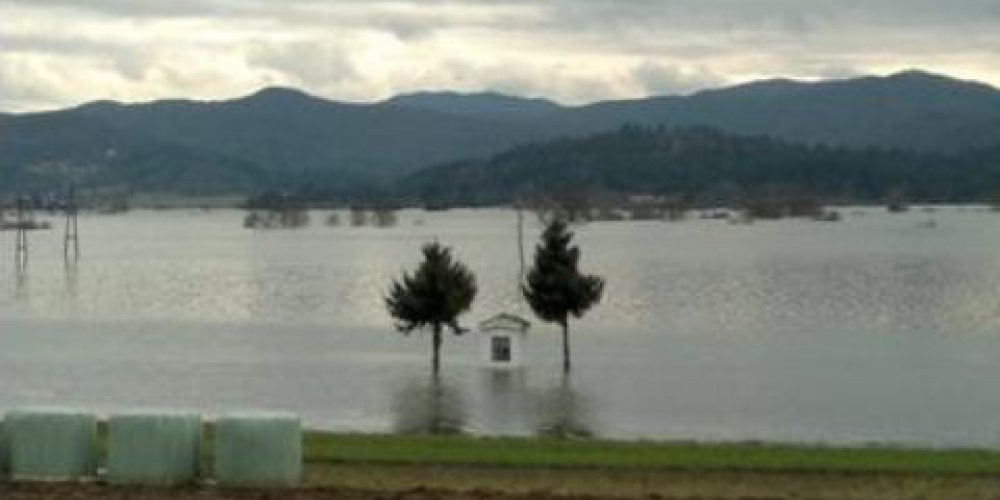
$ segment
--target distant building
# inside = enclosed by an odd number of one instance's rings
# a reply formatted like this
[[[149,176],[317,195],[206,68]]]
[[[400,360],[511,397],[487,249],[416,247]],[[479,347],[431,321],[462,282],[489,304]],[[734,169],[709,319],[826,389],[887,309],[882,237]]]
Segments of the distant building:
[[[526,333],[530,326],[528,321],[518,316],[507,313],[501,313],[479,323],[479,328],[483,335],[482,348],[483,362],[486,367],[497,369],[516,369],[524,366],[524,352]]]

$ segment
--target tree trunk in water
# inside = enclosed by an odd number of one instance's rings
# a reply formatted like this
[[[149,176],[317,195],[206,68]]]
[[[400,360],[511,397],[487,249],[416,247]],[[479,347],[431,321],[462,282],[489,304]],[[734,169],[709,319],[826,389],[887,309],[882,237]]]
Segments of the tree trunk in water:
[[[441,325],[434,325],[433,332],[433,354],[432,361],[433,373],[436,378],[439,373],[440,364],[439,359],[439,352],[441,344]]]
[[[563,328],[563,350],[564,358],[563,367],[564,373],[569,373],[571,368],[570,353],[570,347],[568,333],[568,322],[564,320],[562,324]]]

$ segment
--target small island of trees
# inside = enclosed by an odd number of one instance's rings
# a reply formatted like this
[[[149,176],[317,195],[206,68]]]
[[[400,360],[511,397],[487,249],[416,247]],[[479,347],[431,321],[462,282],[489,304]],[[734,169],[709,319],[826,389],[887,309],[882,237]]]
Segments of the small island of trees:
[[[422,247],[423,260],[414,273],[404,273],[401,278],[392,282],[384,299],[388,313],[396,322],[396,329],[405,334],[428,327],[432,335],[432,371],[436,379],[440,371],[440,352],[443,331],[447,328],[457,336],[467,331],[458,324],[458,317],[469,310],[478,291],[475,275],[467,266],[453,257],[451,249],[435,242]],[[600,277],[579,272],[580,248],[571,244],[573,236],[564,220],[557,218],[546,226],[536,250],[534,262],[520,290],[531,309],[539,319],[559,325],[562,333],[563,371],[569,373],[571,366],[569,334],[569,317],[580,318],[601,299],[605,281]]]

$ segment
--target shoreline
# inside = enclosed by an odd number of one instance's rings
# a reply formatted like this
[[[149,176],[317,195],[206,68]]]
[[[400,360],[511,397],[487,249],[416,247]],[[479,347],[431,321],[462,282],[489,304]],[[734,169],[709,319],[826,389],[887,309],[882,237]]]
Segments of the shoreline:
[[[566,469],[682,470],[740,472],[901,473],[922,473],[972,475],[1000,475],[1000,450],[968,447],[933,448],[881,443],[861,446],[846,446],[806,443],[801,444],[772,442],[633,441],[591,438],[509,437],[483,437],[467,435],[381,434],[325,432],[312,430],[307,432],[304,442],[304,459],[306,463],[365,464],[480,467],[491,468],[529,467]]]
[[[207,483],[173,488],[120,487],[104,485],[101,481],[86,483],[0,483],[0,494],[8,500],[36,500],[52,498],[214,499],[232,498],[355,499],[466,500],[563,499],[690,498],[730,500],[753,498],[786,499],[794,498],[879,500],[928,499],[988,499],[1000,492],[1000,451],[974,450],[928,450],[889,448],[840,448],[753,443],[708,444],[672,442],[630,442],[582,439],[526,438],[480,438],[465,436],[362,434],[344,434],[309,431],[304,436],[304,479],[301,487],[290,489],[223,489]],[[210,426],[204,439],[211,441]]]

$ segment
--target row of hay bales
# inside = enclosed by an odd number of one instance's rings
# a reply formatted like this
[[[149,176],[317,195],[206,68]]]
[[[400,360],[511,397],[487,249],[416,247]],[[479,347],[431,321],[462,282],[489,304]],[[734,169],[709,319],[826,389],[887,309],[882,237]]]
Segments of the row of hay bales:
[[[44,408],[12,410],[6,414],[0,430],[0,469],[14,481],[84,481],[102,478],[110,484],[125,485],[169,486],[193,483],[211,476],[220,486],[243,487],[291,487],[299,484],[302,470],[302,433],[300,419],[293,414],[268,412],[235,413],[222,416],[215,420],[211,450],[202,450],[203,419],[196,413],[135,411],[112,414],[107,418],[105,439],[99,441],[97,417],[93,414],[77,410]],[[211,462],[203,467],[202,456],[212,456]]]

